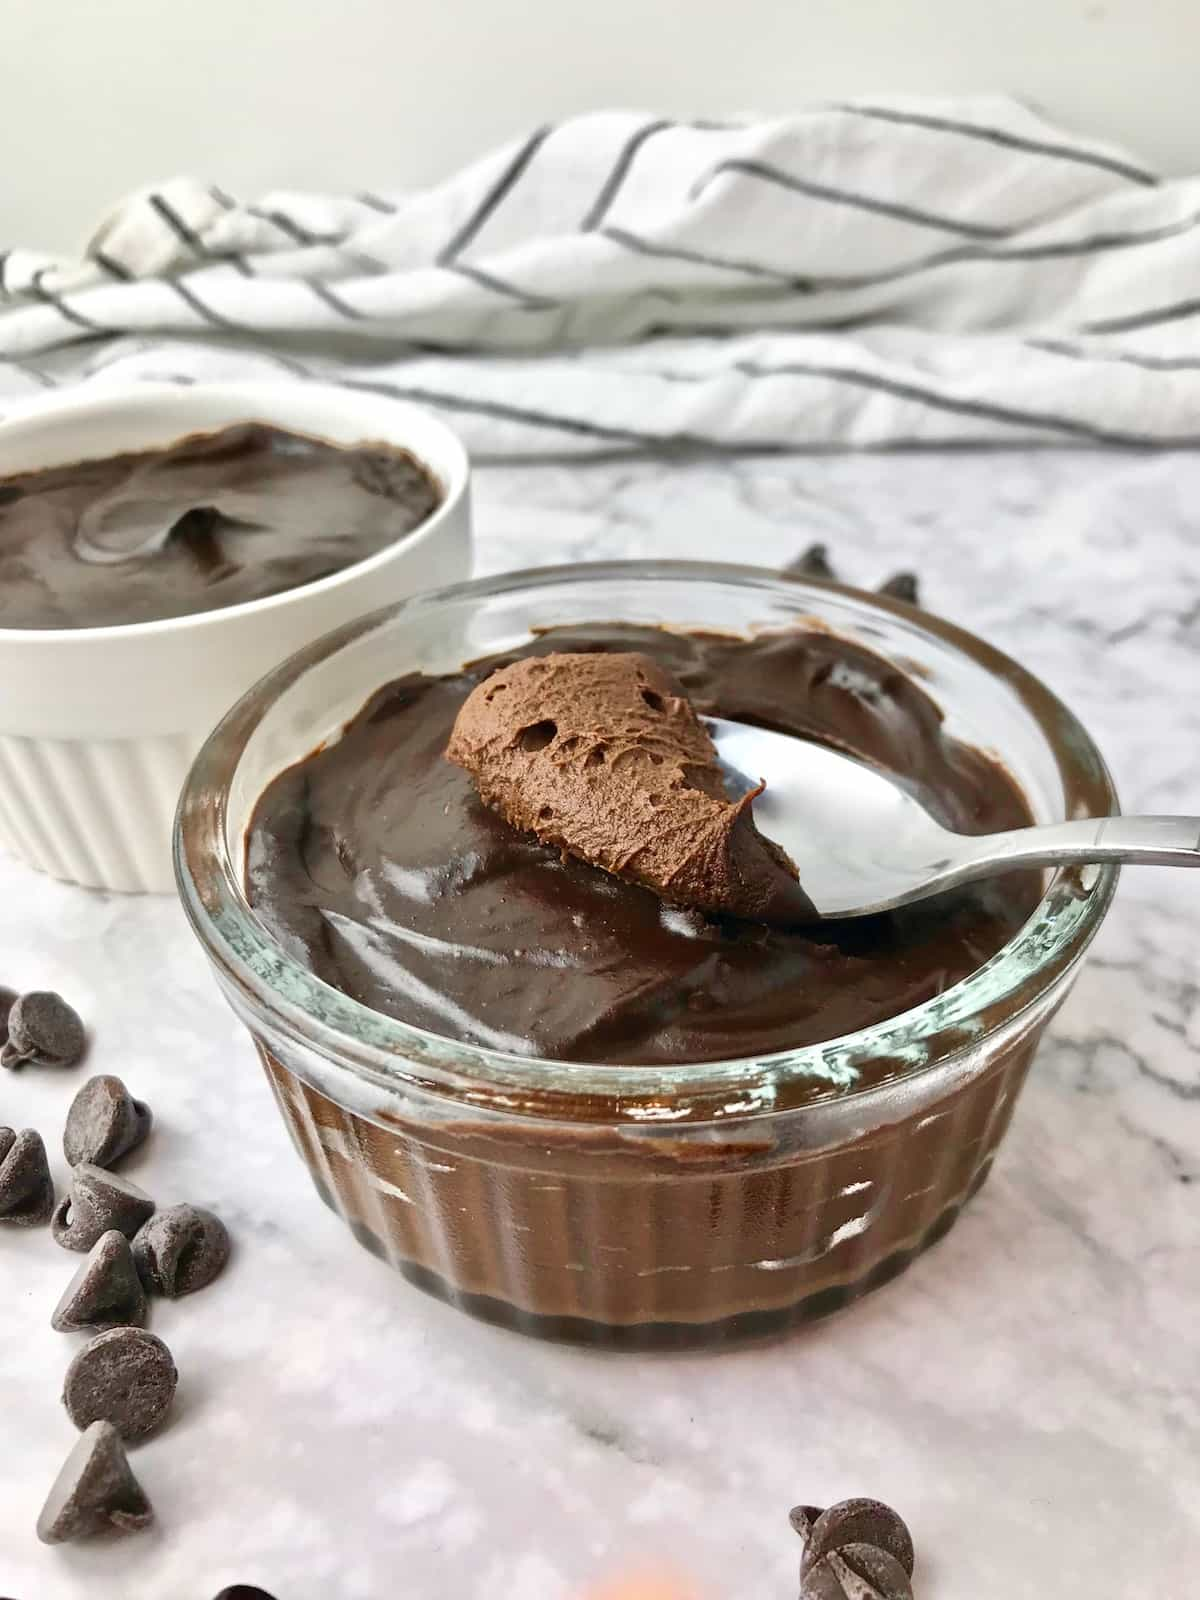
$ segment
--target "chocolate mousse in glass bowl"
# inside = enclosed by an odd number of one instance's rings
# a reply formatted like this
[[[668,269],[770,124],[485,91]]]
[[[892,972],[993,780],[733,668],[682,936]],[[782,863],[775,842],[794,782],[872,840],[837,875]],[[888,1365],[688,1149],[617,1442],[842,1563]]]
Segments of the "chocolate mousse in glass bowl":
[[[716,1342],[776,1330],[837,1308],[893,1276],[946,1230],[988,1173],[1037,1042],[1107,909],[1117,877],[1112,867],[1009,876],[885,916],[815,925],[800,915],[773,848],[715,785],[702,751],[662,743],[661,718],[687,743],[693,710],[825,741],[875,763],[914,791],[945,823],[969,833],[1116,810],[1111,781],[1088,734],[1038,680],[976,638],[905,603],[818,580],[709,564],[628,563],[510,575],[424,595],[345,628],[301,652],[255,687],[209,738],[184,789],[175,841],[182,901],[229,1001],[250,1030],[291,1133],[320,1193],[364,1244],[421,1286],[470,1312],[535,1334],[638,1347]],[[662,844],[687,829],[703,844],[683,862]]]

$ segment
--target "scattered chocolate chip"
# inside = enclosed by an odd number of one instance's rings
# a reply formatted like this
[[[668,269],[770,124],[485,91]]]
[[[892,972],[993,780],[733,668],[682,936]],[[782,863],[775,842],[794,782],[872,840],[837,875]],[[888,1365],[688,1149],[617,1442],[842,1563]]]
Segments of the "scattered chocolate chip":
[[[911,1577],[915,1562],[913,1542],[908,1528],[895,1511],[880,1501],[864,1498],[842,1501],[822,1512],[813,1525],[807,1538],[801,1566],[802,1574],[829,1554],[840,1551],[847,1545],[867,1544],[885,1551],[901,1564],[907,1576]]]
[[[70,1418],[82,1430],[100,1418],[111,1423],[126,1441],[149,1433],[162,1420],[174,1396],[178,1375],[169,1350],[161,1340],[140,1328],[117,1327],[97,1335],[75,1356],[66,1373],[62,1399]]]
[[[143,1142],[150,1129],[153,1117],[147,1105],[132,1098],[121,1079],[112,1075],[99,1075],[89,1079],[78,1091],[69,1110],[63,1137],[64,1154],[70,1166],[86,1163],[107,1169]]]
[[[822,541],[813,544],[782,568],[785,573],[836,581],[836,574],[829,560],[827,547]]]
[[[74,1169],[71,1192],[59,1204],[52,1217],[52,1232],[57,1242],[65,1248],[80,1251],[88,1251],[106,1231],[114,1228],[130,1239],[155,1211],[155,1202],[137,1186],[92,1164],[82,1163]]]
[[[799,1600],[913,1600],[913,1591],[910,1579],[900,1562],[886,1551],[871,1544],[850,1544],[837,1552],[831,1552],[802,1574]]]
[[[151,1505],[130,1469],[119,1434],[109,1423],[100,1419],[88,1427],[73,1448],[52,1487],[37,1522],[37,1535],[44,1544],[57,1544],[101,1533],[125,1534],[145,1528],[154,1519]]]
[[[129,1242],[120,1231],[110,1230],[102,1235],[70,1282],[51,1318],[52,1327],[63,1332],[103,1329],[126,1325],[141,1326],[145,1321],[147,1309],[146,1295],[135,1265]]]
[[[880,585],[878,592],[882,595],[900,600],[915,606],[920,604],[918,579],[915,573],[908,571],[899,571]]]
[[[268,1592],[252,1585],[237,1584],[224,1589],[216,1596],[214,1600],[275,1600]]]
[[[0,1128],[0,1222],[28,1226],[42,1225],[49,1220],[54,1209],[54,1189],[45,1148],[40,1135],[30,1128],[15,1134],[11,1128]]]
[[[224,1224],[210,1211],[182,1204],[159,1211],[147,1221],[134,1238],[132,1250],[143,1283],[150,1292],[176,1298],[203,1288],[217,1276],[224,1266],[230,1253],[230,1239]]]
[[[32,991],[17,997],[8,1013],[8,1036],[0,1055],[0,1065],[15,1068],[29,1063],[67,1067],[75,1065],[83,1056],[86,1042],[84,1026],[78,1015],[58,993],[51,991]]]

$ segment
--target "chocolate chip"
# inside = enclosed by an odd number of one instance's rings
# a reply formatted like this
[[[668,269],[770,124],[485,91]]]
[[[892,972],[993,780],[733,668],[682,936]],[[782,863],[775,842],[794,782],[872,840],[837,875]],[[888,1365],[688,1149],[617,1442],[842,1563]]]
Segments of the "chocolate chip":
[[[152,1119],[151,1111],[142,1101],[134,1100],[120,1078],[112,1075],[99,1075],[89,1079],[78,1091],[69,1110],[63,1137],[63,1149],[68,1163],[74,1167],[82,1162],[108,1169],[143,1141],[150,1130]]]
[[[217,1276],[224,1266],[230,1253],[229,1235],[223,1223],[212,1212],[185,1204],[170,1207],[158,1212],[140,1229],[133,1242],[133,1255],[143,1283],[150,1292],[176,1298],[203,1288]]]
[[[214,1600],[275,1600],[268,1592],[252,1585],[237,1584],[224,1589],[216,1596]]]
[[[919,592],[919,583],[916,574],[910,571],[899,571],[880,585],[878,592],[882,595],[900,600],[915,606],[920,605]]]
[[[18,992],[0,985],[0,1052],[8,1040],[8,1019],[13,1005],[18,997]]]
[[[859,1543],[849,1545],[835,1553],[828,1554],[801,1575],[800,1600],[913,1600],[913,1590],[909,1576],[899,1561],[886,1551],[872,1545]]]
[[[16,1134],[11,1128],[0,1128],[0,1222],[28,1226],[42,1225],[49,1220],[54,1209],[54,1190],[44,1143],[36,1131],[28,1128]]]
[[[829,560],[827,547],[822,541],[813,544],[782,568],[785,573],[828,580],[836,581],[836,574]]]
[[[802,1574],[827,1555],[851,1544],[867,1544],[883,1550],[899,1561],[907,1576],[911,1577],[915,1561],[913,1542],[909,1530],[901,1518],[886,1504],[873,1499],[857,1498],[841,1502],[827,1509],[816,1520],[807,1539],[801,1566]]]
[[[66,1249],[89,1251],[103,1233],[115,1228],[130,1239],[155,1211],[155,1202],[137,1186],[92,1164],[82,1163],[74,1169],[71,1193],[60,1202],[52,1217],[52,1232],[57,1242]]]
[[[75,1356],[66,1373],[62,1399],[72,1421],[82,1430],[100,1418],[112,1424],[126,1441],[143,1436],[159,1424],[171,1404],[177,1384],[177,1371],[167,1346],[153,1335],[139,1328],[117,1327],[97,1335]]]
[[[13,1003],[8,1016],[8,1036],[0,1055],[0,1065],[16,1068],[28,1063],[68,1067],[76,1064],[83,1057],[86,1035],[81,1019],[60,995],[51,991],[33,991],[19,996]]]
[[[128,1465],[123,1444],[116,1430],[107,1421],[99,1420],[90,1425],[74,1446],[51,1489],[37,1523],[37,1535],[44,1544],[57,1544],[101,1533],[125,1534],[145,1528],[153,1519],[152,1507]]]
[[[70,1282],[51,1318],[52,1328],[65,1332],[143,1324],[146,1317],[147,1301],[128,1240],[119,1231],[111,1230],[102,1235]]]

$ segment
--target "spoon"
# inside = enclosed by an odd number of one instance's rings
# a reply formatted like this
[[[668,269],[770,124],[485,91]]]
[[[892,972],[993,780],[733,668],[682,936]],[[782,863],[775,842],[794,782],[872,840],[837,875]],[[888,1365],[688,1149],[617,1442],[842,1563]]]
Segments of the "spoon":
[[[736,799],[765,780],[766,790],[754,801],[754,816],[760,831],[783,847],[796,865],[803,888],[821,919],[859,917],[901,907],[962,884],[1019,869],[1105,861],[1200,867],[1200,817],[1092,817],[969,837],[946,829],[888,775],[859,760],[811,741],[707,716],[703,720],[714,740],[730,796]]]

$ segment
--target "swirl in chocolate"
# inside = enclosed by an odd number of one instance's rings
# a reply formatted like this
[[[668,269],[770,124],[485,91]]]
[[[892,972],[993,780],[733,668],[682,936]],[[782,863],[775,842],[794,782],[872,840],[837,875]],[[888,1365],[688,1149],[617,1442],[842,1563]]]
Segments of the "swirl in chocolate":
[[[408,453],[378,443],[344,447],[254,422],[187,437],[161,450],[114,456],[31,472],[0,481],[0,626],[32,629],[97,627],[179,617],[264,598],[314,581],[361,561],[409,533],[435,509],[442,495],[429,472]]]

